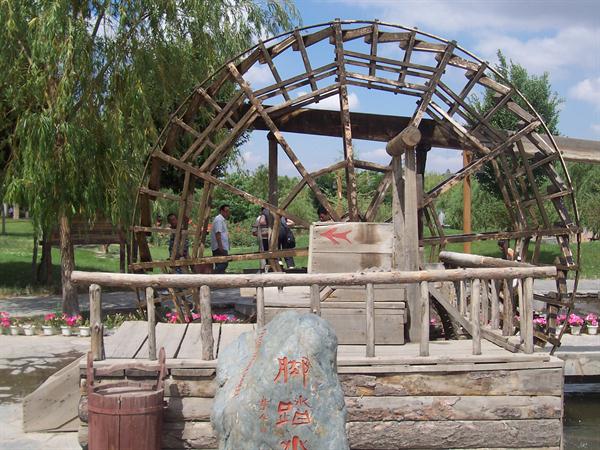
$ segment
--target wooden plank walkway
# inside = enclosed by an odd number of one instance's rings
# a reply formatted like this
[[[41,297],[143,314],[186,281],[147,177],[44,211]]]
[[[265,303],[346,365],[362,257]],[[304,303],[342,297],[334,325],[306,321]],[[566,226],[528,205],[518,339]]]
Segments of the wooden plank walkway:
[[[465,371],[499,369],[503,364],[508,368],[530,368],[549,365],[559,365],[563,363],[542,351],[532,354],[512,353],[487,341],[482,341],[482,355],[472,355],[472,340],[456,340],[452,341],[430,341],[430,356],[419,357],[419,343],[410,343],[403,345],[376,345],[375,358],[365,358],[365,345],[338,345],[338,364],[340,373],[359,373],[413,371],[426,371],[437,372],[449,369]],[[167,353],[167,366],[171,368],[184,369],[200,368],[205,369],[214,369],[217,364],[217,359],[209,361],[201,360],[200,323],[170,324],[159,323],[156,330],[157,348],[164,346]],[[109,365],[111,360],[143,359],[148,357],[147,340],[147,322],[127,322],[112,336],[106,339],[106,360],[96,362],[95,366]],[[217,357],[221,349],[232,343],[244,332],[251,332],[255,330],[255,324],[220,324],[216,323],[212,325],[215,344],[215,353]]]

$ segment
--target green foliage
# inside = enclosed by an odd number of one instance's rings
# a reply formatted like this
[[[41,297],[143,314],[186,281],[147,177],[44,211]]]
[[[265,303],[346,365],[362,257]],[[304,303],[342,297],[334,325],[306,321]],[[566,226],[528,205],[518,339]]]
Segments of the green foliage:
[[[564,100],[552,89],[547,71],[540,76],[530,75],[524,67],[512,61],[508,62],[499,49],[497,53],[499,64],[495,67],[501,76],[494,74],[493,78],[497,81],[502,82],[504,78],[514,85],[543,119],[551,134],[559,135],[558,124],[561,104]],[[493,126],[500,129],[515,131],[519,129],[517,116],[502,107],[497,113],[493,115],[490,121]],[[483,188],[487,190],[499,199],[500,194],[491,164],[486,164],[483,170],[476,175]],[[480,114],[484,115],[496,105],[495,91],[486,88],[483,99],[475,95],[470,98],[471,103]],[[525,109],[529,109],[524,100],[516,96],[516,103]],[[539,132],[546,133],[541,126]],[[543,179],[536,180],[541,183]]]
[[[568,167],[576,197],[577,204],[580,216],[580,222],[583,227],[591,231],[596,238],[600,233],[600,166],[591,164],[577,163],[570,163]]]
[[[3,0],[0,4],[0,117],[5,117],[8,110],[14,123],[8,134],[11,153],[2,184],[7,192],[7,200],[28,205],[36,223],[46,230],[55,224],[60,215],[81,215],[92,220],[99,214],[112,217],[115,223],[125,223],[130,219],[132,202],[149,149],[168,120],[173,108],[197,84],[226,60],[246,49],[259,36],[290,27],[297,16],[294,6],[287,0],[251,1],[150,0],[142,2],[64,0],[40,1]]]

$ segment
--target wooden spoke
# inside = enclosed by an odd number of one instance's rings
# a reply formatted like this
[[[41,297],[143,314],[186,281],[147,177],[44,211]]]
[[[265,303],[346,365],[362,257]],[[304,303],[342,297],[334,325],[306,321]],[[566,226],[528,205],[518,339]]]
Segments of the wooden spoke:
[[[312,190],[321,204],[335,221],[339,221],[339,216],[317,185],[315,181],[301,163],[285,139],[264,109],[261,103],[256,99],[249,86],[237,71],[233,65],[229,63],[228,67],[236,80],[248,98],[270,129],[279,144],[288,156],[296,168]],[[307,223],[303,220],[297,221],[293,219],[296,223]],[[280,213],[282,216],[286,213]]]
[[[297,48],[300,52],[304,65],[307,74],[313,73],[308,54],[304,45],[304,42],[297,29],[294,32],[294,36],[296,40],[295,44],[297,45]],[[309,82],[311,86],[313,92],[318,89],[315,81],[313,75],[308,75]]]
[[[277,84],[281,86],[281,92],[283,96],[286,100],[290,100],[290,96],[284,84],[283,86],[282,80],[274,63],[268,51],[262,42],[259,45],[262,52],[264,58],[268,65],[275,80]]]

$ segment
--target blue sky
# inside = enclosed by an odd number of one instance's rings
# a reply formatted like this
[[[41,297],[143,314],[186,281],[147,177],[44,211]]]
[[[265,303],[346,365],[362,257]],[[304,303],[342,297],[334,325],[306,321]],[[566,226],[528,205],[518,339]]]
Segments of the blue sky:
[[[552,86],[564,100],[560,116],[559,129],[562,135],[585,139],[600,140],[600,0],[456,0],[452,1],[436,0],[297,0],[296,4],[301,14],[304,26],[331,21],[336,18],[349,19],[379,20],[411,27],[451,40],[456,40],[460,46],[492,64],[496,63],[496,52],[498,48],[509,58],[527,68],[530,74],[549,73]],[[341,139],[321,138],[287,134],[286,138],[309,170],[320,168],[340,159],[342,152]],[[267,162],[267,146],[265,133],[254,132],[249,143],[242,148],[242,165],[251,170]],[[372,91],[350,90],[351,111],[393,113],[388,104],[383,102]],[[437,150],[429,155],[428,170],[442,172],[448,169],[455,171],[461,166],[460,153],[452,150]],[[355,146],[360,158],[380,162],[387,160],[382,143],[356,141]],[[280,160],[280,174],[296,175],[294,167],[282,156]],[[248,73],[253,85],[261,83],[261,72]],[[337,103],[337,98],[331,97],[331,105]],[[401,111],[407,116],[411,112]]]

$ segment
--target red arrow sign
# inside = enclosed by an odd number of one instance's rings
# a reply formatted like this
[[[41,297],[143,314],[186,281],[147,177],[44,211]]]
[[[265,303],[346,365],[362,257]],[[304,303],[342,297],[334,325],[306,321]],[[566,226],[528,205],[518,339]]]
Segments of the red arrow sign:
[[[337,233],[335,232],[336,228],[337,227],[333,227],[320,234],[322,236],[330,240],[333,244],[337,245],[341,244],[334,238],[337,238],[341,240],[345,240],[346,242],[351,243],[347,236],[352,230],[348,230],[343,232],[339,232]]]

